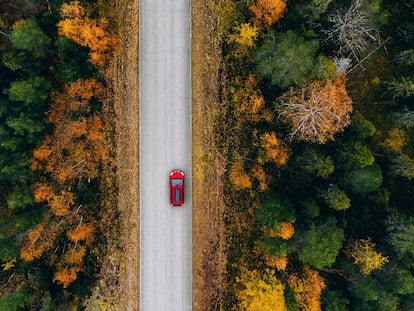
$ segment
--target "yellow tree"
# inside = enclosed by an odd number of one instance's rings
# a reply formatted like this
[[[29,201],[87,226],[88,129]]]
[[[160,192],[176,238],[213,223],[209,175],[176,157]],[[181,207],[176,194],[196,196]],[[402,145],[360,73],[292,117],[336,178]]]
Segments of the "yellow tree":
[[[244,311],[286,311],[284,295],[284,287],[275,275],[273,271],[269,269],[265,269],[265,271],[261,272],[257,270],[249,270],[243,267],[240,277],[237,278],[237,282],[240,286],[239,290],[237,291],[236,296],[239,302],[237,306],[237,310]]]
[[[318,81],[313,81],[305,85],[299,90],[292,88],[279,98],[277,109],[280,115],[290,122],[291,128],[291,137],[301,141],[307,141],[320,143],[324,143],[329,139],[333,139],[334,134],[338,133],[351,123],[349,113],[352,112],[352,100],[348,95],[345,87],[346,77],[343,73],[336,76],[333,80],[329,80],[322,84]]]
[[[366,276],[370,274],[374,270],[381,269],[382,266],[389,261],[388,257],[384,256],[380,253],[375,250],[375,243],[372,242],[370,238],[366,239],[361,239],[357,240],[348,247],[347,252],[348,255],[353,258],[355,264],[359,267],[361,272]]]
[[[288,281],[289,285],[295,293],[297,305],[298,310],[307,311],[321,311],[320,298],[321,294],[326,285],[322,277],[319,276],[318,272],[309,268],[309,266],[304,266],[303,270],[301,275],[293,274],[290,275]]]
[[[380,146],[384,148],[397,153],[401,151],[406,144],[407,142],[407,135],[405,130],[400,128],[392,128],[388,133],[387,137],[381,142],[380,141]]]
[[[249,8],[254,15],[253,21],[256,26],[260,27],[269,28],[273,24],[283,17],[283,13],[286,7],[286,1],[282,0],[257,0],[255,4],[251,5]]]
[[[255,46],[255,42],[258,36],[259,29],[256,26],[249,23],[244,23],[235,27],[234,28],[235,33],[231,34],[229,38],[229,42],[234,42],[242,46],[244,46],[250,48]]]

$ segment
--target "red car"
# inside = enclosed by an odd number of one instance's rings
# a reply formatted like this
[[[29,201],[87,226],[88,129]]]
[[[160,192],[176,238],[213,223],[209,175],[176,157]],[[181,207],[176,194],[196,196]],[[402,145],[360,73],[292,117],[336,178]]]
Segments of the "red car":
[[[175,170],[170,173],[170,201],[172,206],[180,206],[184,204],[184,175],[183,171]]]

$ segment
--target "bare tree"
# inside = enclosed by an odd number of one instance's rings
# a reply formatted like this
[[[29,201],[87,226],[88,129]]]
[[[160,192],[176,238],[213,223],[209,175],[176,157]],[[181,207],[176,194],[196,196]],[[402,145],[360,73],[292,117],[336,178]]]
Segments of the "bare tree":
[[[379,42],[380,38],[379,33],[374,27],[374,23],[370,12],[364,0],[354,0],[351,5],[347,10],[343,9],[338,9],[329,15],[329,21],[333,23],[332,28],[324,31],[328,40],[334,40],[339,46],[338,54],[342,57],[347,57],[351,56],[359,61],[361,56],[364,55],[372,42]]]
[[[397,123],[398,124],[407,127],[414,127],[414,111],[408,110],[405,106],[405,109],[395,114],[394,116]]]
[[[291,131],[291,138],[301,141],[308,141],[320,143],[324,144],[327,140],[332,139],[335,134],[343,130],[350,122],[349,114],[352,110],[352,102],[346,92],[345,83],[346,78],[343,72],[332,79],[322,84],[318,81],[312,81],[305,85],[299,89],[292,88],[280,97],[276,108],[279,115],[290,123]]]

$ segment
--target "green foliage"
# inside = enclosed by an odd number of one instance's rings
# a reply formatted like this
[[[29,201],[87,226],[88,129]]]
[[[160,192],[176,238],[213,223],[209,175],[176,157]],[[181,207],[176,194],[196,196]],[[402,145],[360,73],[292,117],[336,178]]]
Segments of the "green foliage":
[[[288,253],[288,246],[286,241],[281,239],[269,237],[270,236],[264,236],[263,239],[258,242],[258,246],[263,250],[268,253],[275,254],[273,255],[280,256],[286,256]]]
[[[316,59],[316,60],[311,76],[312,76],[316,79],[321,80],[327,80],[331,79],[335,76],[336,72],[336,65],[333,61],[329,59],[323,54],[319,54]]]
[[[15,81],[10,84],[9,95],[9,99],[13,101],[21,101],[27,104],[32,104],[41,102],[45,101],[48,97],[48,93],[51,87],[51,85],[49,81],[42,77],[34,77],[27,80],[19,81]]]
[[[322,269],[326,267],[330,267],[335,261],[344,240],[344,234],[343,229],[337,227],[335,219],[330,217],[323,223],[318,224],[312,223],[309,228],[295,235],[295,239],[297,246],[299,259],[302,263],[310,265],[318,269]]]
[[[369,276],[365,277],[361,275],[354,275],[352,279],[350,280],[348,289],[352,293],[354,297],[366,301],[374,301],[378,299],[378,291],[380,287],[379,282],[374,278]]]
[[[14,311],[23,310],[24,310],[25,305],[30,299],[30,292],[29,287],[25,285],[21,287],[17,291],[7,295],[0,298],[0,310]]]
[[[291,30],[284,33],[277,33],[271,29],[265,36],[263,44],[254,49],[253,57],[257,72],[263,79],[269,79],[272,85],[276,85],[283,89],[292,85],[296,85],[300,86],[309,79],[309,75],[314,67],[316,55],[319,48],[319,44],[318,40],[307,40],[302,36]]]
[[[340,189],[335,185],[334,184],[330,184],[327,188],[318,190],[318,194],[319,198],[330,208],[338,211],[348,209],[350,206],[350,200],[344,191]]]
[[[14,26],[11,37],[12,44],[16,49],[23,50],[31,52],[44,52],[48,47],[51,43],[51,39],[47,36],[44,33],[40,28],[35,19],[31,18],[20,24]]]
[[[382,184],[383,179],[382,172],[380,168],[376,163],[372,165],[361,168],[352,170],[344,174],[343,181],[344,185],[350,188],[353,192],[358,193],[366,193],[377,190]]]
[[[408,77],[402,77],[399,79],[394,79],[390,81],[385,83],[385,85],[387,92],[391,95],[392,95],[393,100],[396,100],[402,98],[408,98],[414,96],[414,79],[412,79]]]
[[[299,168],[302,169],[309,174],[319,177],[326,178],[331,174],[332,174],[335,168],[334,163],[331,157],[322,153],[322,152],[315,148],[307,147],[300,156],[297,157],[296,162]]]
[[[256,210],[255,215],[256,219],[266,227],[267,229],[275,231],[279,229],[280,222],[284,221],[292,223],[295,221],[295,209],[290,201],[277,194],[270,194],[266,200],[261,207]]]
[[[393,172],[396,176],[397,175],[408,178],[410,181],[414,176],[414,159],[405,154],[398,154],[393,160],[393,166],[392,164]]]
[[[375,159],[370,150],[367,146],[359,141],[349,141],[341,146],[340,153],[338,157],[338,162],[350,169],[367,167],[374,163]]]
[[[19,256],[19,248],[17,244],[15,243],[10,239],[0,239],[0,262],[3,263],[8,261]],[[1,232],[0,234],[0,238],[2,236]]]
[[[17,189],[15,190],[7,196],[7,204],[8,208],[13,209],[27,208],[28,207],[34,204],[33,194],[30,188],[26,188],[22,189]]]
[[[57,79],[64,82],[72,82],[78,79],[90,77],[94,70],[93,65],[87,62],[89,55],[88,56],[89,51],[87,48],[79,46],[71,40],[63,36],[59,36],[56,40],[55,45],[60,56],[62,60],[57,67]]]
[[[376,133],[376,129],[373,123],[370,121],[364,118],[365,117],[360,114],[356,113],[352,115],[351,119],[351,123],[348,129],[349,133],[350,133],[351,137],[355,138],[359,140],[362,140],[372,136]]]
[[[400,259],[401,258],[405,258],[408,256],[414,259],[414,217],[408,217],[410,218],[402,217],[390,217],[387,223],[388,241]]]
[[[402,267],[396,263],[390,268],[386,270],[386,276],[383,282],[387,288],[387,291],[390,292],[400,295],[414,294],[414,277],[410,270]]]
[[[321,208],[315,200],[307,200],[303,202],[301,202],[303,212],[306,217],[312,219],[316,218],[320,216],[320,210]]]
[[[341,291],[335,290],[331,290],[327,291],[325,290],[322,294],[322,310],[327,311],[349,311],[348,306],[350,303],[349,299],[347,299]]]

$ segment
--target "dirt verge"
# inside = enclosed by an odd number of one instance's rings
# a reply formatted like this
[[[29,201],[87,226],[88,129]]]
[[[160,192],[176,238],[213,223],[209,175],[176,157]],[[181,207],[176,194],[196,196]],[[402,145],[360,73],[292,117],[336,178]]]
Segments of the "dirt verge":
[[[139,102],[138,53],[138,21],[139,15],[138,0],[117,0],[110,3],[101,4],[100,8],[111,20],[119,39],[119,51],[103,73],[108,89],[107,99],[103,104],[103,111],[105,122],[107,126],[109,155],[105,163],[102,174],[103,212],[103,231],[106,235],[107,247],[105,258],[102,259],[102,266],[98,284],[89,302],[90,310],[133,311],[139,310],[139,161]]]
[[[223,199],[223,188],[222,179],[225,168],[225,160],[217,150],[215,125],[222,108],[219,101],[221,57],[220,44],[217,27],[217,1],[192,0],[192,167],[192,173],[193,243],[193,311],[216,310],[221,310],[225,267],[226,263],[225,248],[225,230],[223,216],[225,207]]]

